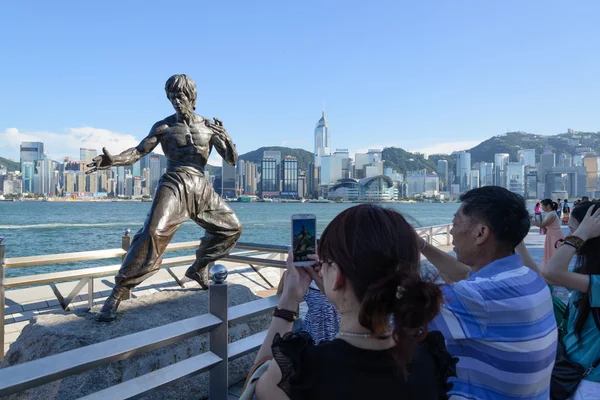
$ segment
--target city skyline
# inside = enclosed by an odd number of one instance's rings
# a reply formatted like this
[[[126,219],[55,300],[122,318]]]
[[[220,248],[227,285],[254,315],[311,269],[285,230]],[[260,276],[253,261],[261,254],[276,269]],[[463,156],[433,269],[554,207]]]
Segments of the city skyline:
[[[540,134],[560,133],[569,128],[595,132],[600,124],[597,117],[599,81],[596,76],[600,30],[594,19],[600,9],[598,2],[582,1],[575,6],[555,1],[484,3],[435,1],[427,4],[399,2],[345,3],[308,1],[295,5],[271,2],[252,5],[239,1],[233,9],[224,4],[177,4],[202,20],[201,37],[195,24],[180,24],[177,39],[146,21],[162,19],[165,9],[157,4],[146,3],[142,13],[136,4],[119,4],[119,13],[112,12],[118,3],[109,1],[104,3],[38,4],[35,8],[16,2],[1,5],[4,19],[0,32],[13,40],[1,42],[0,49],[8,61],[0,65],[2,75],[11,77],[0,84],[0,155],[16,159],[20,141],[43,141],[55,158],[77,155],[79,147],[101,149],[104,145],[114,153],[137,144],[146,134],[155,121],[173,112],[161,88],[172,73],[186,72],[198,82],[198,114],[221,119],[236,141],[240,154],[265,145],[281,145],[313,151],[312,138],[305,134],[314,127],[313,116],[325,99],[327,117],[336,123],[332,132],[352,154],[370,148],[397,147],[429,153],[443,153],[467,149],[486,138],[514,129]],[[168,57],[168,62],[155,62],[157,48],[185,57]],[[313,29],[315,14],[329,22]],[[201,18],[205,15],[225,15],[229,18]],[[220,165],[215,156],[210,164]]]

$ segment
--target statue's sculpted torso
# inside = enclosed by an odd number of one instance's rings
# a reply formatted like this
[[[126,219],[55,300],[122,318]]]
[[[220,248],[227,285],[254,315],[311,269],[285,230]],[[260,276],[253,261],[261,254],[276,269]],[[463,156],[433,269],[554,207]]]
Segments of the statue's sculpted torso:
[[[178,121],[176,116],[172,115],[157,123],[154,129],[155,135],[162,147],[164,153],[171,165],[194,167],[202,171],[207,163],[211,148],[211,140],[213,132],[206,124],[205,120],[196,114],[189,125]]]

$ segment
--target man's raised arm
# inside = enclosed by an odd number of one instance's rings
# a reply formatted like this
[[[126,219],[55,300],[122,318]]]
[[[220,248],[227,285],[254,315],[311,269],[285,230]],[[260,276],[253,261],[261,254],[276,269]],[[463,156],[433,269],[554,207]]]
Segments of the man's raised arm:
[[[415,233],[417,236],[417,242],[422,255],[440,272],[446,283],[451,283],[463,280],[468,278],[471,271],[470,267],[460,262],[455,258],[449,254],[431,245],[428,245],[426,241]]]
[[[103,170],[118,166],[126,166],[134,163],[152,151],[158,144],[158,134],[167,126],[163,123],[157,123],[152,128],[148,136],[141,141],[138,146],[128,149],[117,155],[111,155],[106,148],[103,148],[103,154],[93,159],[91,163],[86,165],[89,169],[85,174],[89,174],[99,170]]]
[[[222,122],[218,119],[214,117],[214,124],[207,124],[212,129],[213,133],[210,143],[213,145],[221,157],[229,164],[235,166],[237,162],[238,155],[231,138],[223,126]]]

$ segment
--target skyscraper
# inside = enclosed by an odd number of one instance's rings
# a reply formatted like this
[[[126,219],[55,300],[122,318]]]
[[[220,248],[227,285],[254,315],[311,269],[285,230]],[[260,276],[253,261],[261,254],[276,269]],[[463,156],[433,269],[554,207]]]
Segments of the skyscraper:
[[[260,183],[261,189],[261,195],[264,197],[268,197],[275,196],[279,195],[279,187],[278,182],[276,182],[278,174],[277,161],[273,158],[263,158],[261,162],[261,179]]]
[[[323,110],[321,119],[317,123],[314,133],[315,141],[314,147],[315,163],[317,167],[321,166],[320,160],[322,156],[330,155],[331,143],[331,139],[329,129],[329,124],[327,120]]]
[[[20,162],[22,178],[22,188],[23,192],[34,193],[34,179],[36,164],[36,162],[43,159],[44,155],[44,144],[41,142],[22,142],[20,146]]]
[[[238,189],[236,185],[236,167],[231,165],[224,160],[226,159],[222,159],[221,181],[222,185],[221,192],[221,196],[224,198],[237,198]]]
[[[524,149],[518,151],[518,158],[520,163],[521,163],[526,167],[535,167],[536,163],[536,156],[535,149]]]
[[[589,152],[584,154],[583,161],[584,166],[586,169],[586,193],[594,192],[598,190],[598,158],[596,152]]]
[[[149,167],[150,175],[149,190],[150,196],[154,197],[155,196],[159,180],[161,175],[160,166],[160,159],[158,154],[151,153],[149,159]]]
[[[298,197],[298,163],[296,157],[286,156],[283,162],[283,186],[281,194],[283,196],[287,196],[295,198]]]
[[[494,184],[508,189],[507,168],[509,161],[509,153],[496,153],[494,156],[494,163],[495,171]]]
[[[448,190],[447,189],[448,181],[448,161],[446,160],[438,160],[437,165],[437,172],[440,179],[440,189],[444,191]]]
[[[482,162],[481,161],[479,170],[480,172],[480,187],[486,186],[490,186],[494,185],[494,163]]]
[[[523,164],[519,162],[520,163],[509,163],[507,167],[508,189],[512,192],[516,193],[524,197],[525,187],[525,175],[524,171],[525,169]]]
[[[471,162],[471,153],[464,151],[460,151],[456,153],[456,175],[457,183],[459,184],[461,192],[465,192],[469,190],[470,186]]]

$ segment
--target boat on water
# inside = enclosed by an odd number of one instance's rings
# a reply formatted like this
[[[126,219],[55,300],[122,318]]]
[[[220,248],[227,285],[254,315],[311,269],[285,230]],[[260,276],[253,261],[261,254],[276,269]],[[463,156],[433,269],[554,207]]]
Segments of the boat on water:
[[[333,203],[333,201],[331,200],[326,199],[322,197],[317,198],[319,199],[312,199],[307,201],[310,203]]]
[[[237,199],[238,202],[252,202],[254,201],[252,196],[239,196]]]

